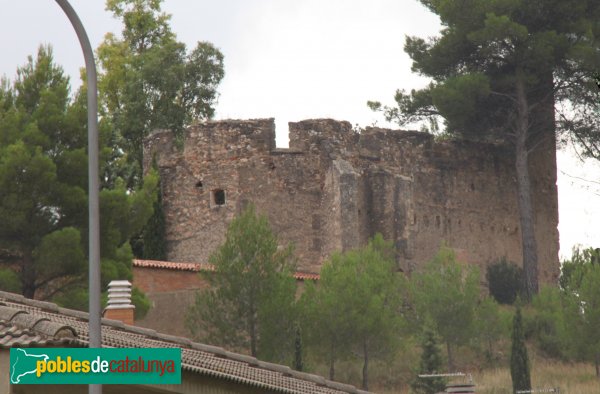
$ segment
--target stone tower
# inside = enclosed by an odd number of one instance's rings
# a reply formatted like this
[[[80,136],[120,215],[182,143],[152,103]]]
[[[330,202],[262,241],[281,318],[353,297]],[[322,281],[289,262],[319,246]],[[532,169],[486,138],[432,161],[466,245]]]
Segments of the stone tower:
[[[323,261],[334,251],[345,250],[362,245],[377,231],[396,244],[399,269],[411,271],[429,260],[443,243],[455,249],[462,260],[483,267],[501,257],[521,263],[521,247],[513,156],[505,146],[464,141],[436,141],[432,135],[420,132],[369,128],[357,134],[348,122],[323,119],[290,123],[290,148],[286,149],[275,148],[275,128],[273,119],[212,121],[187,128],[184,147],[176,147],[169,132],[157,132],[147,138],[144,145],[145,169],[156,159],[161,174],[163,199],[167,225],[168,256],[171,261],[207,262],[209,256],[223,241],[228,222],[249,202],[253,202],[259,212],[267,214],[274,231],[282,243],[293,242],[301,271],[318,272]],[[556,279],[559,271],[558,254],[558,213],[555,152],[549,148],[531,159],[532,188],[538,249],[540,281],[547,282]]]

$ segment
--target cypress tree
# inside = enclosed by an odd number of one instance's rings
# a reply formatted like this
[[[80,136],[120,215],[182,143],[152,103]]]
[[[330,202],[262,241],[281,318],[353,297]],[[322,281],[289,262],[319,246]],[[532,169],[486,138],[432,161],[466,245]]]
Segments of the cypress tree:
[[[159,177],[159,183],[157,189],[157,198],[153,206],[153,214],[148,221],[142,233],[143,245],[143,258],[154,260],[166,260],[167,256],[166,243],[165,239],[166,235],[166,227],[162,202],[162,194],[161,181]]]
[[[156,159],[154,158],[151,166],[158,176],[158,183],[156,187],[156,198],[153,204],[153,213],[144,226],[141,231],[130,239],[130,243],[133,253],[136,258],[154,260],[167,260],[166,231],[166,224],[164,214],[162,198],[162,182],[160,177],[160,173]]]
[[[520,307],[517,307],[516,313],[513,322],[512,344],[511,353],[511,363],[510,367],[511,371],[511,376],[513,387],[513,392],[517,393],[517,390],[531,390],[531,382],[528,356],[524,336],[521,312]]]
[[[294,369],[298,371],[303,371],[304,366],[303,363],[303,347],[301,331],[300,325],[296,324],[295,333],[295,350],[294,365]]]

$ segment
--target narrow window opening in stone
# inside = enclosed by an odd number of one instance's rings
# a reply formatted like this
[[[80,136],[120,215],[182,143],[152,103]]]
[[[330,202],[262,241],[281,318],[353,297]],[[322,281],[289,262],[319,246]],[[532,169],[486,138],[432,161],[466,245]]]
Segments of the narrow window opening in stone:
[[[195,185],[196,188],[200,190],[204,189],[203,188],[203,183],[202,181],[198,181]]]
[[[440,228],[441,223],[441,219],[440,216],[436,216],[436,228]]]
[[[470,186],[471,191],[475,191],[475,187],[474,183],[471,183]]]
[[[213,192],[213,200],[214,204],[218,206],[221,205],[225,205],[226,200],[225,191],[222,189],[215,189]]]

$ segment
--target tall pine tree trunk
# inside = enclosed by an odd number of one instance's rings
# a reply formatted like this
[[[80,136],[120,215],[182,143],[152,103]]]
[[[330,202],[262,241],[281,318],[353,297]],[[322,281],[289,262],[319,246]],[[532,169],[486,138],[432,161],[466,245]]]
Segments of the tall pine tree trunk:
[[[335,372],[334,362],[335,358],[335,346],[333,340],[331,344],[330,355],[330,359],[329,374],[329,378],[330,380],[334,380]]]
[[[368,360],[369,362],[368,349],[367,343],[366,339],[363,343],[364,362],[363,369],[363,377],[362,388],[367,391],[368,391]]]
[[[300,326],[296,323],[295,332],[295,352],[294,369],[298,371],[303,371],[303,347],[302,336]]]
[[[249,326],[250,348],[251,356],[256,357],[257,355],[257,330],[256,313],[255,309],[254,304],[251,297],[249,308],[250,309],[249,316],[249,322],[248,320]]]
[[[22,293],[26,298],[33,299],[35,295],[36,286],[35,285],[35,279],[36,277],[35,268],[33,264],[33,258],[30,252],[24,252],[22,262],[21,280],[22,286]]]
[[[517,100],[517,116],[515,128],[515,162],[517,178],[518,206],[520,219],[522,243],[523,267],[526,296],[529,301],[533,295],[538,294],[538,273],[537,246],[535,237],[534,220],[534,213],[531,194],[531,182],[529,173],[528,158],[528,143],[527,139],[530,125],[528,101],[526,97],[524,76],[522,70],[517,70],[516,92]]]
[[[454,356],[452,350],[452,348],[450,342],[447,341],[446,343],[448,360],[448,370],[449,372],[453,372],[455,368],[454,367]]]

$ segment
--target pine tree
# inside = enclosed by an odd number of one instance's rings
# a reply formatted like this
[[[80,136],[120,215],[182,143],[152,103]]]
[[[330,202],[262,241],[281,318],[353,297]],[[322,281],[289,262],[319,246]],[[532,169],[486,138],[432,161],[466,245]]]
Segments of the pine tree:
[[[511,363],[510,367],[511,371],[511,377],[513,385],[513,391],[517,393],[517,390],[531,390],[531,382],[528,356],[524,336],[520,306],[518,307],[513,322],[512,345],[511,352]]]
[[[250,204],[244,211],[229,224],[224,243],[212,254],[209,261],[215,266],[215,272],[203,273],[209,284],[209,288],[198,293],[194,304],[188,312],[187,325],[194,335],[209,343],[226,346],[231,349],[246,351],[253,356],[280,363],[291,363],[294,356],[295,296],[296,286],[293,276],[295,265],[291,246],[280,248],[276,237],[271,230],[267,217],[256,213],[254,206]]]
[[[423,318],[428,318],[446,346],[448,366],[449,371],[455,371],[454,349],[469,344],[474,334],[477,308],[480,296],[479,277],[479,270],[475,267],[463,267],[457,260],[453,250],[443,246],[433,259],[426,265],[424,270],[413,274],[411,278],[411,291],[416,312],[418,316],[417,321],[422,324],[427,323]]]
[[[70,308],[87,309],[87,195],[86,84],[71,97],[69,79],[54,61],[51,46],[41,46],[35,56],[30,56],[26,64],[17,69],[17,77],[13,82],[0,80],[0,255],[0,285],[2,289],[22,293],[25,297],[51,301]],[[109,188],[104,184],[100,191],[100,230],[102,289],[113,279],[132,279],[131,261],[132,254],[128,239],[141,229],[151,215],[158,178],[154,171],[150,171],[137,190],[126,189],[118,178]],[[99,127],[100,162],[107,166],[106,152],[110,151],[105,128]],[[141,292],[135,291],[136,313],[144,310],[148,304]]]
[[[394,256],[394,249],[391,243],[384,240],[381,234],[376,234],[365,247],[340,253],[335,253],[323,265],[318,286],[308,283],[301,300],[305,311],[304,322],[307,341],[329,365],[329,378],[334,380],[335,362],[357,355],[363,358],[363,377],[362,388],[368,391],[369,375],[369,362],[375,359],[382,359],[392,354],[398,345],[404,322],[399,312],[402,307],[402,293],[406,291],[407,286],[403,274],[397,274]]]
[[[409,93],[399,90],[395,97],[397,106],[383,109],[388,120],[395,120],[402,125],[428,119],[434,125],[443,117],[447,133],[464,138],[507,143],[511,148],[515,165],[517,192],[515,196],[519,212],[525,288],[527,300],[538,293],[538,255],[535,228],[535,207],[531,194],[531,185],[536,183],[536,173],[529,170],[531,157],[555,148],[556,131],[569,133],[569,137],[581,143],[587,153],[600,156],[599,143],[598,91],[593,75],[600,68],[599,33],[600,3],[596,0],[539,0],[517,1],[491,0],[419,0],[423,5],[439,16],[442,26],[440,36],[430,38],[406,37],[405,50],[413,60],[413,70],[434,80],[426,88]],[[382,110],[380,102],[369,102],[372,109]]]
[[[440,373],[443,363],[441,354],[435,332],[429,327],[424,328],[421,344],[422,352],[418,370],[418,374],[431,374]],[[411,388],[415,393],[422,394],[432,394],[443,391],[446,385],[446,380],[440,377],[432,378],[421,378],[417,376],[411,383]]]

